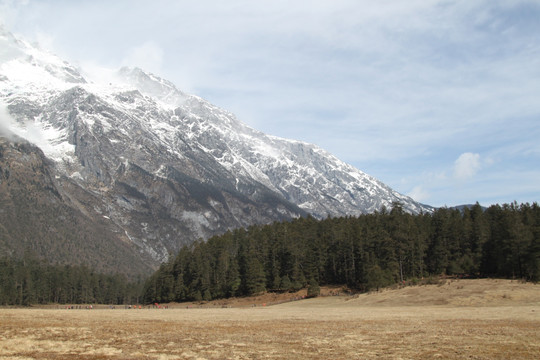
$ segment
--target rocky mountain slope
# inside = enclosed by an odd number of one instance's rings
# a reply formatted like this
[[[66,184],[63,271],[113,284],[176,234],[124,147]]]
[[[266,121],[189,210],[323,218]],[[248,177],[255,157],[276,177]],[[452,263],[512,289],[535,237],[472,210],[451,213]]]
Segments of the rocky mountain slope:
[[[141,254],[111,222],[101,216],[88,216],[84,209],[78,207],[77,203],[93,201],[93,196],[69,181],[58,182],[53,175],[54,164],[46,158],[39,148],[21,139],[8,140],[0,137],[0,257],[7,256],[21,258],[27,250],[34,254],[46,255],[47,260],[58,263],[75,264],[84,264],[97,271],[129,273],[134,277],[147,274],[151,270],[152,258],[147,254]],[[70,196],[78,198],[76,204],[71,201]]]
[[[372,212],[399,200],[405,210],[414,213],[431,209],[394,191],[382,183],[314,145],[265,135],[243,124],[232,114],[198,97],[181,92],[170,82],[137,68],[124,68],[108,76],[107,81],[96,82],[82,75],[80,71],[66,62],[0,29],[0,130],[5,134],[4,147],[28,146],[20,138],[37,146],[47,159],[43,166],[49,176],[55,199],[92,223],[102,223],[114,236],[135,249],[141,261],[149,266],[155,266],[182,245],[237,227],[288,219],[309,214],[318,217],[352,215]],[[9,195],[10,189],[3,187],[2,191]]]

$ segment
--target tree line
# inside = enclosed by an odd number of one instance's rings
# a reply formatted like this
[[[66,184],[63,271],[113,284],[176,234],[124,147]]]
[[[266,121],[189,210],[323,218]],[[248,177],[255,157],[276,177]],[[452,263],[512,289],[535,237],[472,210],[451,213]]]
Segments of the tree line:
[[[60,265],[52,265],[26,253],[22,259],[0,258],[0,305],[14,305],[25,306],[35,304],[91,304],[95,303],[106,304],[126,304],[139,303],[143,280],[136,282],[129,282],[124,275],[114,275],[97,273],[84,266]]]
[[[119,304],[209,300],[237,296],[247,296],[266,291],[292,291],[307,287],[317,290],[319,285],[343,284],[359,291],[366,291],[406,281],[413,282],[425,277],[444,275],[458,275],[518,278],[533,281],[540,281],[540,208],[537,203],[495,205],[485,209],[478,204],[462,210],[441,208],[431,213],[412,215],[405,212],[397,202],[391,209],[354,217],[330,218],[319,220],[310,217],[234,230],[205,241],[200,240],[183,248],[148,279],[129,282],[124,275],[100,274],[85,266],[49,264],[27,253],[20,259],[0,258],[0,305],[61,304]]]
[[[359,291],[365,291],[406,281],[413,282],[425,277],[444,275],[465,275],[479,277],[521,278],[531,281],[540,281],[540,208],[537,203],[495,205],[485,209],[478,204],[460,210],[440,208],[429,214],[412,215],[404,211],[398,202],[391,209],[354,217],[330,218],[319,221],[311,217],[290,221],[239,229],[184,247],[145,282],[143,300],[148,303],[158,302],[210,300],[235,296],[248,296],[264,291],[293,291],[310,285],[343,284]]]

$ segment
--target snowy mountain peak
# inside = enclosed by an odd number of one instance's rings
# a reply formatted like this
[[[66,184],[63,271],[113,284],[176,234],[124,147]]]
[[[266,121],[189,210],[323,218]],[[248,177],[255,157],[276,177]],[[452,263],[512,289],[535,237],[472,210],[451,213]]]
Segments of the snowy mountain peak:
[[[85,83],[86,81],[76,68],[52,54],[15,37],[15,36],[0,27],[0,60],[1,66],[0,70],[12,83],[21,88],[34,87],[54,87],[65,88],[77,84]]]
[[[345,163],[315,145],[269,136],[245,125],[229,112],[213,105],[199,97],[183,93],[173,83],[138,68],[125,68],[100,76],[107,81],[86,80],[75,68],[57,57],[17,39],[5,31],[0,31],[0,101],[13,118],[7,126],[16,134],[39,146],[52,162],[64,199],[87,216],[104,216],[117,226],[119,234],[156,260],[162,260],[183,244],[237,227],[312,214],[316,217],[355,215],[372,212],[400,201],[406,211],[415,213],[431,210],[396,192],[376,179]]]
[[[134,87],[143,94],[151,97],[164,103],[174,108],[182,105],[187,100],[188,96],[176,88],[174,84],[153,74],[146,72],[139,68],[134,68],[122,67],[118,72],[120,80]]]

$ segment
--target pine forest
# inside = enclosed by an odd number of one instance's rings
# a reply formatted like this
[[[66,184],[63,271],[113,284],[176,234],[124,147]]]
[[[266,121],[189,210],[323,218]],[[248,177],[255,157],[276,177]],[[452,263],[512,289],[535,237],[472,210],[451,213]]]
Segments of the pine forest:
[[[393,209],[355,217],[329,218],[319,221],[311,217],[232,231],[204,242],[200,241],[181,249],[177,257],[164,264],[145,284],[143,298],[145,302],[157,302],[210,300],[235,296],[247,296],[266,291],[291,291],[303,288],[316,288],[321,285],[343,284],[356,291],[368,291],[398,283],[415,283],[423,278],[444,275],[479,277],[518,278],[537,282],[540,278],[540,208],[537,203],[495,205],[485,209],[478,204],[461,209],[439,208],[431,214],[412,215],[404,212],[400,204],[394,204]]]
[[[537,203],[495,205],[485,209],[478,204],[460,209],[439,208],[430,214],[410,215],[397,202],[391,209],[357,217],[328,218],[320,221],[310,217],[234,230],[204,241],[200,240],[182,249],[147,279],[129,282],[124,275],[99,274],[85,266],[53,265],[27,253],[22,259],[0,258],[0,305],[63,304],[112,304],[159,303],[208,300],[253,295],[266,291],[285,292],[308,288],[308,294],[316,295],[320,285],[345,285],[354,291],[365,292],[400,283],[414,284],[430,278],[443,275],[454,276],[514,278],[536,282],[540,280],[540,208]]]

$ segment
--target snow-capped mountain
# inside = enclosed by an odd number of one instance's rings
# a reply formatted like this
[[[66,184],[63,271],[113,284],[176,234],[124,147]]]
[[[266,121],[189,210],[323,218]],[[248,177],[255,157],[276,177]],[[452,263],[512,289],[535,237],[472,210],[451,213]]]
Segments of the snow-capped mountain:
[[[0,113],[4,130],[37,145],[50,161],[56,189],[67,204],[89,218],[96,217],[109,220],[115,228],[118,237],[158,262],[164,260],[182,245],[240,226],[293,218],[310,214],[316,217],[355,215],[372,212],[384,206],[390,208],[393,202],[401,202],[405,210],[414,213],[431,209],[396,192],[376,179],[345,163],[315,145],[266,135],[243,124],[232,114],[196,96],[183,93],[170,82],[137,68],[124,68],[107,75],[107,81],[96,82],[68,63],[0,29]]]

